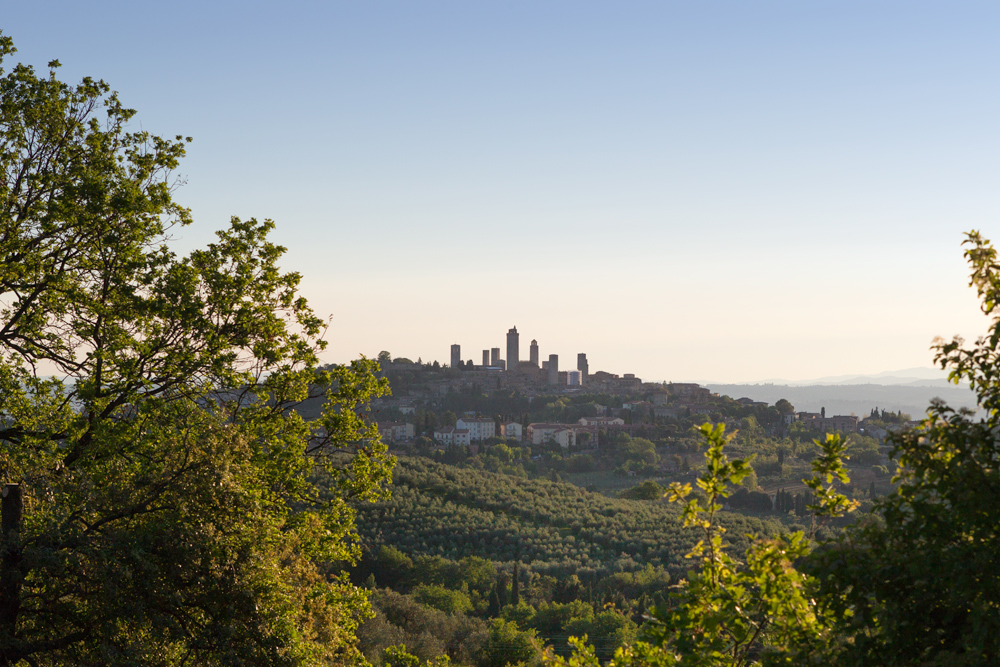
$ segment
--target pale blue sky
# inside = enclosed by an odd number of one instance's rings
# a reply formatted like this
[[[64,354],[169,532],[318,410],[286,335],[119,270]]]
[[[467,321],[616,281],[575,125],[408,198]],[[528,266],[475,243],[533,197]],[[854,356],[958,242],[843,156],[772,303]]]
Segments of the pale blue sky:
[[[446,361],[451,342],[476,361],[516,323],[525,349],[532,337],[566,365],[584,350],[593,368],[653,379],[743,381],[774,377],[797,379],[930,365],[929,342],[934,335],[975,334],[983,328],[961,259],[961,232],[975,227],[994,237],[1000,218],[999,4],[990,3],[864,2],[245,2],[0,2],[0,28],[15,39],[18,59],[40,66],[57,57],[67,80],[90,74],[108,80],[151,132],[195,137],[180,171],[188,180],[177,199],[193,208],[197,225],[184,231],[182,245],[202,244],[233,215],[275,219],[278,241],[290,248],[284,266],[304,273],[304,292],[321,314],[332,314],[330,361],[379,352]]]

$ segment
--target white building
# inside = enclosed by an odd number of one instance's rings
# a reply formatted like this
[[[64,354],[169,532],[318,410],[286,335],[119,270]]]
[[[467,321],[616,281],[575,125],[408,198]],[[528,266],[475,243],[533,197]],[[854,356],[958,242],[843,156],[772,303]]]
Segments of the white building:
[[[456,421],[456,428],[469,430],[471,441],[482,441],[496,436],[496,426],[493,419],[481,418],[470,418],[464,417]]]
[[[452,427],[439,427],[434,430],[434,439],[446,445],[470,445],[470,430]]]
[[[502,432],[505,438],[510,439],[515,439],[519,441],[523,439],[523,425],[517,422],[509,422],[502,424]]]
[[[555,442],[565,449],[576,445],[576,432],[572,425],[536,423],[528,425],[528,436],[532,444],[539,445],[551,442]]]
[[[626,422],[622,419],[617,417],[597,416],[595,417],[583,417],[579,420],[579,424],[586,426],[623,426]]]

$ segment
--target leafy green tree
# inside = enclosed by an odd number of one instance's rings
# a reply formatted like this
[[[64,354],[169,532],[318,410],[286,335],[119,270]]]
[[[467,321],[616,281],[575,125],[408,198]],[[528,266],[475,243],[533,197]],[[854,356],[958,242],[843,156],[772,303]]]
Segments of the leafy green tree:
[[[851,434],[847,437],[849,446],[848,450],[851,460],[862,464],[873,465],[882,461],[882,456],[879,450],[878,442],[873,437],[857,434]]]
[[[463,558],[460,564],[461,580],[468,586],[470,590],[474,590],[484,594],[491,590],[495,583],[497,574],[496,567],[492,562],[482,558],[474,556]]]
[[[532,626],[544,635],[564,634],[567,626],[576,619],[591,619],[594,614],[592,606],[580,600],[575,600],[568,603],[560,603],[556,602],[541,605],[531,619]]]
[[[524,602],[520,602],[517,604],[510,604],[503,608],[499,616],[506,620],[516,623],[519,628],[526,629],[534,625],[533,620],[535,613],[535,608]]]
[[[421,659],[407,652],[407,648],[405,644],[388,646],[384,651],[383,656],[384,665],[387,667],[419,667]]]
[[[373,569],[377,582],[383,586],[393,587],[411,578],[414,565],[413,560],[393,546],[381,545],[376,553]]]
[[[450,590],[441,585],[433,584],[421,584],[414,588],[413,596],[418,602],[447,613],[466,613],[471,612],[473,608],[468,596],[460,591]]]
[[[633,642],[636,637],[636,625],[631,620],[615,610],[605,610],[593,615],[574,619],[566,624],[565,631],[572,636],[586,636],[595,645],[598,658],[605,661],[611,658],[618,649]]]
[[[359,647],[374,665],[384,662],[386,647],[405,644],[407,653],[415,656],[425,663],[435,663],[443,656],[449,656],[457,663],[464,665],[472,664],[487,636],[488,624],[482,620],[459,614],[450,614],[422,605],[409,596],[400,594],[388,589],[379,589],[372,594],[371,602],[376,613],[362,623],[358,630]],[[358,661],[359,667],[365,663]]]
[[[539,663],[542,655],[541,647],[535,636],[534,630],[520,630],[516,623],[498,618],[494,620],[490,628],[489,634],[480,654],[480,667],[504,667],[521,663],[531,665]]]
[[[960,338],[935,343],[936,361],[954,382],[967,381],[978,396],[979,415],[934,401],[919,428],[894,433],[889,437],[898,466],[895,491],[880,499],[879,509],[882,519],[864,522],[840,542],[819,553],[812,567],[824,586],[825,596],[841,618],[846,657],[852,664],[943,665],[994,665],[1000,662],[1000,522],[996,519],[1000,502],[1000,445],[997,438],[1000,422],[1000,271],[995,248],[976,231],[967,235],[965,255],[985,313],[992,320],[987,334],[970,347]]]
[[[565,461],[565,468],[567,472],[593,472],[596,468],[596,463],[593,457],[587,453],[580,455],[575,455],[568,457]]]
[[[643,438],[635,438],[627,437],[621,445],[619,445],[619,450],[626,459],[640,461],[649,464],[655,464],[658,460],[654,443],[647,439]]]
[[[85,79],[75,87],[57,80],[54,60],[46,77],[21,64],[0,72],[0,449],[0,480],[5,484],[0,565],[0,665],[133,664],[297,665],[346,660],[353,654],[354,628],[367,611],[366,594],[340,575],[324,575],[318,564],[355,559],[352,501],[383,497],[393,464],[375,430],[358,416],[371,399],[388,390],[370,360],[324,370],[317,365],[324,324],[297,293],[299,275],[278,268],[283,249],[267,240],[271,222],[233,220],[213,244],[181,258],[168,248],[170,228],[190,223],[190,212],[173,201],[172,173],[186,144],[126,129],[133,113],[104,82]],[[327,398],[321,417],[308,423],[295,410],[304,400]],[[9,38],[0,35],[0,65],[15,51]]]
[[[420,667],[421,663],[420,658],[408,652],[406,644],[400,644],[387,647],[383,653],[383,664],[387,667]],[[432,659],[428,659],[424,664],[428,667],[448,667],[451,663],[449,656],[445,654]]]
[[[749,473],[751,460],[729,460],[723,451],[726,441],[723,425],[704,424],[700,429],[707,443],[705,470],[696,482],[701,494],[692,496],[692,485],[673,483],[668,493],[671,501],[684,503],[684,525],[698,529],[702,537],[688,555],[702,564],[682,585],[672,605],[659,605],[652,611],[653,622],[645,628],[640,642],[617,650],[611,663],[617,667],[628,665],[741,666],[757,664],[761,656],[794,665],[798,659],[829,654],[831,619],[808,593],[814,582],[793,566],[810,552],[811,542],[801,531],[773,539],[758,539],[746,553],[744,564],[731,557],[722,538],[725,531],[717,519],[721,501],[729,495],[731,484],[737,484]],[[841,460],[846,446],[838,436],[831,435],[819,445],[823,454],[813,462],[814,476],[807,481],[819,500],[813,509],[818,524],[853,508],[852,503],[834,490],[835,481],[845,481],[846,475]],[[554,665],[593,665],[599,660],[594,650],[577,641],[575,654],[568,659],[549,657]]]
[[[440,556],[416,556],[413,560],[413,568],[409,575],[410,585],[429,584],[449,585],[454,587],[460,575],[458,564]]]
[[[657,500],[663,498],[665,489],[659,484],[652,480],[648,480],[626,490],[621,493],[621,497],[636,500]]]

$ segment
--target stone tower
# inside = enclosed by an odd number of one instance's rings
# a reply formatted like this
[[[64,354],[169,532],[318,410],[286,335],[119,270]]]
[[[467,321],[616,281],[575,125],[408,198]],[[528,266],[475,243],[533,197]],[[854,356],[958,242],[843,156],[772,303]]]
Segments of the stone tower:
[[[537,367],[539,366],[539,350],[537,340],[532,340],[530,346],[530,363]]]
[[[506,362],[508,371],[512,373],[518,373],[519,369],[519,335],[515,326],[510,329],[507,334],[507,358]]]

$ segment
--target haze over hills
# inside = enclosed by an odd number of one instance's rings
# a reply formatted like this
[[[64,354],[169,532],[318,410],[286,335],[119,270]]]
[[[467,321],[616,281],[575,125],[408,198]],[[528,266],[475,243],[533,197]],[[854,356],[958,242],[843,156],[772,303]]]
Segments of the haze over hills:
[[[828,376],[807,380],[793,381],[775,378],[763,380],[756,384],[779,384],[791,386],[871,384],[884,385],[939,386],[954,386],[947,379],[947,372],[937,368],[927,367],[916,367],[892,371],[886,371],[875,374],[856,374],[833,376]]]
[[[939,369],[918,367],[867,375],[831,376],[804,381],[792,381],[772,379],[750,384],[704,383],[714,392],[729,395],[735,398],[746,396],[755,400],[773,403],[782,398],[789,400],[797,410],[815,412],[825,407],[828,414],[853,414],[864,416],[874,408],[908,413],[915,418],[922,416],[931,401],[938,398],[955,407],[977,408],[975,397],[966,384],[955,385],[947,381],[947,373]]]

